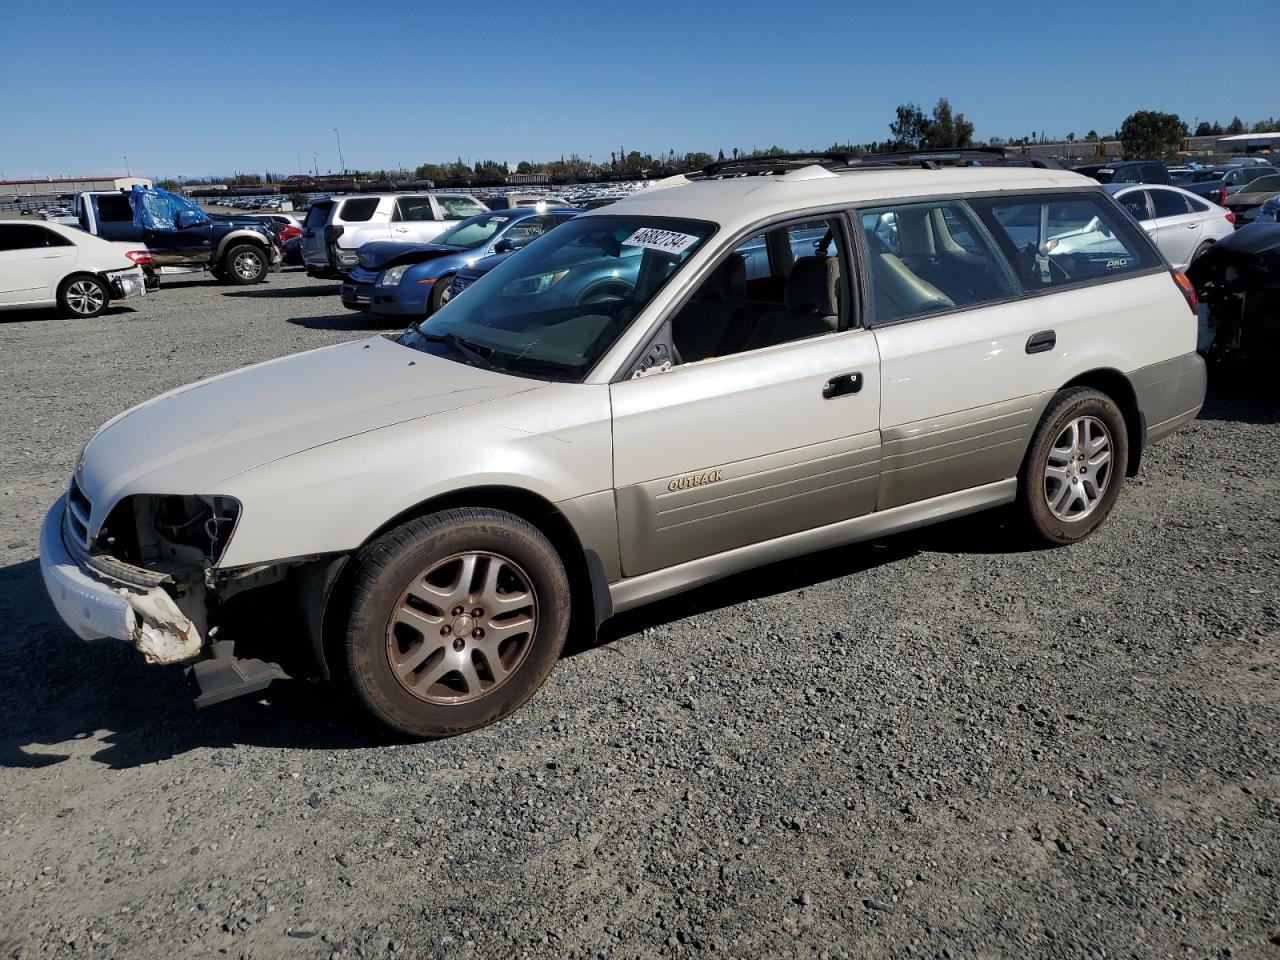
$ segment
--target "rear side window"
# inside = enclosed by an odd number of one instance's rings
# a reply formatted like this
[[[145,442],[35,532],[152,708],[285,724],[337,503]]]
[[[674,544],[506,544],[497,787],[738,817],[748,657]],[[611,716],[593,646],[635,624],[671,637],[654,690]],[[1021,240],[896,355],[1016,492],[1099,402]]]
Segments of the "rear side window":
[[[436,196],[444,219],[465,219],[486,212],[486,208],[478,202],[470,198],[462,197],[446,197]]]
[[[33,224],[0,225],[0,251],[10,251],[42,248],[52,246],[71,246],[71,242],[50,230]]]
[[[1009,198],[980,199],[970,202],[1008,257],[1022,286],[1028,292],[1077,283],[1105,280],[1160,266],[1162,262],[1141,230],[1104,197],[1088,194],[1048,194]]]
[[[120,222],[132,223],[133,219],[133,210],[127,198],[122,195],[105,195],[95,198],[99,223]]]
[[[373,197],[351,199],[344,201],[339,215],[341,220],[348,223],[357,222],[365,222],[371,219],[378,206],[378,198]]]
[[[1020,293],[1004,259],[963,204],[956,202],[906,204],[857,211],[867,251],[872,324],[879,324],[1016,297]]]
[[[1182,216],[1190,212],[1186,200],[1182,195],[1169,190],[1152,190],[1150,192],[1154,207],[1155,218]]]
[[[401,197],[397,202],[394,219],[401,222],[406,221],[431,221],[436,219],[430,197],[423,196],[419,197]]]

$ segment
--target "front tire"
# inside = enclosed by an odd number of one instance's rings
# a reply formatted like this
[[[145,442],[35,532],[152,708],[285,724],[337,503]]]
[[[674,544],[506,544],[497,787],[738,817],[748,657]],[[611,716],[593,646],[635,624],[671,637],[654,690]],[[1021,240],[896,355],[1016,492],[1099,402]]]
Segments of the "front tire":
[[[243,244],[232,247],[225,255],[222,262],[222,279],[238,285],[245,285],[258,283],[265,279],[270,267],[269,257],[263,248],[254,244]]]
[[[453,284],[454,274],[447,274],[438,278],[432,286],[432,290],[428,300],[429,308],[428,317],[438,311],[447,301],[445,295],[448,289]]]
[[[395,730],[414,737],[438,738],[470,731],[503,719],[528,701],[541,686],[560,656],[569,627],[570,590],[563,564],[548,539],[529,523],[511,514],[491,509],[459,508],[428,515],[395,527],[365,547],[355,558],[351,611],[346,634],[346,664],[354,692],[374,717]]]
[[[106,308],[110,301],[110,292],[104,282],[95,276],[82,274],[67,278],[59,287],[57,298],[59,308],[64,316],[80,319],[89,319],[99,316]]]
[[[1034,435],[1019,480],[1019,506],[1030,530],[1037,539],[1052,545],[1066,545],[1080,541],[1092,533],[1109,516],[1120,491],[1128,460],[1128,437],[1124,416],[1111,398],[1095,389],[1075,386],[1059,392],[1051,400]]]

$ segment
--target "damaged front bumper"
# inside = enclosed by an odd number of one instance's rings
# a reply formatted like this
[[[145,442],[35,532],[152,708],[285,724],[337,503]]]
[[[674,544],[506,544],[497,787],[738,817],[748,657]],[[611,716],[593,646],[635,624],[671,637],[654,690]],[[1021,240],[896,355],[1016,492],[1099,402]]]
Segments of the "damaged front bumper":
[[[42,576],[51,599],[59,615],[71,630],[85,640],[110,638],[133,643],[150,663],[169,664],[189,661],[199,655],[205,642],[195,624],[183,613],[163,586],[164,576],[109,558],[94,557],[64,537],[64,516],[68,505],[65,494],[52,507],[44,520],[40,541],[40,560]]]

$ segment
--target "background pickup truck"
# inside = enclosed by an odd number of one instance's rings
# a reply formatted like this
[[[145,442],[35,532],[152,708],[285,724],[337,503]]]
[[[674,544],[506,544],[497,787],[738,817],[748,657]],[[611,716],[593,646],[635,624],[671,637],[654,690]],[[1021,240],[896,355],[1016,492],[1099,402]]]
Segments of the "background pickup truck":
[[[145,244],[151,252],[157,270],[163,273],[180,273],[207,270],[224,283],[248,284],[260,282],[281,258],[280,247],[270,224],[251,217],[219,216],[209,215],[186,199],[159,190],[135,190],[131,192],[87,192],[76,195],[74,211],[76,223],[87,232],[107,240]],[[137,206],[148,196],[176,211],[171,218],[138,215]]]
[[[416,193],[412,194],[369,194],[313,200],[304,225],[302,239],[303,260],[309,276],[326,278],[344,278],[359,265],[358,248],[367,242],[392,240],[416,243],[429,242],[460,221],[490,211],[473,197],[461,194]]]

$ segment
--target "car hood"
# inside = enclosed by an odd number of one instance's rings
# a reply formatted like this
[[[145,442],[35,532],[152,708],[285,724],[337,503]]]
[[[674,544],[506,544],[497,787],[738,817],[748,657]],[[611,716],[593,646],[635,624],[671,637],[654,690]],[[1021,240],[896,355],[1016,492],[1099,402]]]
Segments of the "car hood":
[[[366,243],[359,247],[358,254],[361,266],[371,270],[381,270],[394,265],[418,263],[451,254],[462,252],[465,248],[448,245],[428,243],[409,243],[390,241],[375,241]]]
[[[317,446],[392,425],[530,391],[546,384],[485,370],[403,347],[387,337],[376,337],[269,361],[176,389],[129,410],[104,425],[87,444],[76,477],[94,507],[93,524],[101,523],[107,510],[121,497],[137,493],[216,493],[217,483],[243,472]]]
[[[470,278],[477,278],[500,264],[513,255],[517,251],[508,251],[492,254],[476,261],[463,270],[459,271],[459,276]]]
[[[1227,200],[1228,206],[1250,206],[1259,205],[1278,195],[1276,191],[1269,190],[1263,191],[1253,191],[1243,190],[1236,193],[1228,193]]]

